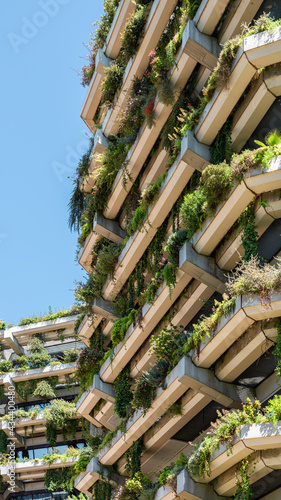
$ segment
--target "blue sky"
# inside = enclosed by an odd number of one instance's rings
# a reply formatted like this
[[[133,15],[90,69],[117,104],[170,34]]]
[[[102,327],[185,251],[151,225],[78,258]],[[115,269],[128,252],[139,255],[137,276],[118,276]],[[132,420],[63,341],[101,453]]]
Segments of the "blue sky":
[[[22,317],[47,312],[50,305],[55,310],[69,307],[73,302],[74,281],[82,279],[85,273],[76,261],[77,233],[70,233],[67,223],[67,206],[72,188],[71,176],[74,172],[79,158],[88,145],[87,129],[80,117],[80,110],[86,91],[81,85],[78,73],[85,62],[86,49],[83,44],[89,41],[92,25],[102,14],[102,0],[29,0],[25,2],[18,0],[9,0],[3,7],[0,21],[1,33],[1,98],[1,142],[0,253],[0,268],[1,288],[0,317],[15,325]]]

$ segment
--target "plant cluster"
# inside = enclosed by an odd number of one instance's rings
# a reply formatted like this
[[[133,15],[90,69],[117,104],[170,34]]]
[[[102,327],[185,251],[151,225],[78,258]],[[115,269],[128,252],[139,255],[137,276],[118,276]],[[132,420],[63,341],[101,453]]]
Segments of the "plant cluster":
[[[209,78],[206,86],[202,90],[202,95],[199,100],[198,106],[196,107],[191,106],[185,116],[185,123],[182,129],[182,135],[184,136],[188,130],[192,130],[199,120],[206,106],[213,96],[218,87],[225,87],[227,84],[231,74],[232,64],[237,54],[239,48],[242,44],[244,38],[264,31],[272,31],[281,24],[281,21],[272,19],[268,14],[263,13],[258,19],[254,20],[251,26],[245,24],[241,34],[225,42],[220,54],[217,64]]]
[[[28,396],[32,395],[36,397],[50,399],[54,399],[56,396],[56,386],[58,382],[58,376],[54,376],[52,377],[48,377],[44,379],[31,379],[26,381],[18,382],[16,384],[16,390],[22,399],[26,401]]]
[[[84,86],[89,86],[95,67],[95,57],[99,48],[102,48],[105,42],[113,20],[115,13],[120,2],[120,0],[104,0],[104,4],[103,7],[104,13],[101,17],[101,20],[93,24],[97,26],[94,32],[90,36],[92,37],[88,45],[89,49],[89,53],[87,57],[89,64],[82,67],[81,71],[82,75],[81,84]]]
[[[80,310],[79,306],[75,305],[70,308],[71,309],[66,310],[62,310],[55,312],[53,312],[51,308],[49,308],[49,312],[40,316],[27,317],[22,319],[18,324],[18,326],[22,326],[39,322],[44,321],[56,320],[56,319],[60,318],[74,315],[79,314]]]
[[[102,239],[97,242],[93,249],[93,262],[92,260],[93,269],[89,272],[89,276],[86,282],[78,282],[75,291],[75,297],[77,301],[81,303],[89,314],[92,315],[92,308],[95,298],[100,297],[102,288],[106,281],[108,275],[112,275],[119,256],[122,250],[122,244],[112,242],[103,237]]]

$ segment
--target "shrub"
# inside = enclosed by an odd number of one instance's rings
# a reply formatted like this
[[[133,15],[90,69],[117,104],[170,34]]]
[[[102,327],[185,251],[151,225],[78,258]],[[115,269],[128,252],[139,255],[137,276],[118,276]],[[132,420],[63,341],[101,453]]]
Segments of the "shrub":
[[[248,293],[254,293],[259,295],[262,304],[266,304],[270,303],[270,295],[275,291],[281,291],[281,268],[280,259],[276,258],[276,265],[265,264],[261,265],[260,261],[256,256],[252,256],[249,261],[241,263],[232,274],[227,284],[227,289],[231,296],[236,297]]]
[[[0,372],[7,373],[13,370],[13,365],[11,361],[2,360],[1,362],[0,360]]]
[[[55,398],[56,396],[55,387],[51,387],[53,386],[48,382],[46,380],[42,380],[42,381],[38,383],[36,388],[33,394],[33,396],[37,397],[38,396],[44,398]]]

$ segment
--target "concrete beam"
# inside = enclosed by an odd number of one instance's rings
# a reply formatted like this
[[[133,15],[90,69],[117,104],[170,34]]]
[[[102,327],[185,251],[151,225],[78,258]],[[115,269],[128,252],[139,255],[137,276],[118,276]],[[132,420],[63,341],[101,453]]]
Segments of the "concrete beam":
[[[186,470],[182,470],[177,477],[177,494],[179,498],[186,500],[226,500],[226,497],[218,496],[214,490],[212,486],[205,484],[197,483],[191,478]]]
[[[118,243],[122,243],[124,239],[127,235],[125,231],[120,228],[119,224],[115,221],[106,218],[101,215],[96,214],[94,218],[93,225],[93,231],[110,240]]]
[[[5,343],[10,347],[8,348],[12,348],[15,353],[19,355],[24,355],[25,353],[24,348],[19,344],[17,340],[14,336],[12,332],[8,330],[5,330],[4,333],[4,339]]]
[[[213,70],[216,65],[219,55],[221,50],[218,44],[217,40],[199,31],[196,26],[193,20],[189,20],[184,30],[182,37],[182,44],[185,53],[210,70]]]
[[[192,362],[191,358],[185,356],[178,365],[179,369],[178,380],[189,388],[196,390],[202,394],[210,397],[221,405],[233,408],[241,408],[241,402],[246,402],[247,397],[253,399],[255,395],[253,390],[248,388],[236,386],[237,385],[219,381],[211,370],[195,366]]]
[[[98,315],[109,320],[114,321],[118,318],[114,315],[112,311],[112,304],[108,301],[105,300],[101,297],[97,299],[95,299],[92,309],[93,313]]]
[[[201,172],[210,164],[211,160],[210,152],[209,147],[205,145],[198,142],[195,137],[192,131],[187,131],[186,135],[183,138],[181,142],[181,159],[189,165],[195,169]]]
[[[179,255],[179,268],[187,274],[200,281],[206,285],[213,288],[221,294],[225,292],[226,286],[225,287],[226,278],[223,272],[216,264],[213,258],[198,254],[194,249],[191,242],[186,242],[181,249]]]

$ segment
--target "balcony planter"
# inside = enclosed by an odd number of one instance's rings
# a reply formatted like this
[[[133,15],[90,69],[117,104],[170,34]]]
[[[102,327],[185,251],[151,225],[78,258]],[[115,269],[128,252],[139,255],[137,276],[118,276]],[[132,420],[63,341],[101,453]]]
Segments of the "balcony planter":
[[[232,65],[232,69],[227,88],[218,88],[210,102],[206,106],[198,125],[195,130],[195,134],[198,141],[208,145],[212,144],[217,134],[253,77],[257,69],[280,62],[281,34],[280,27],[271,32],[265,32],[250,36],[244,39],[242,45],[239,49],[235,60]]]
[[[110,403],[109,408],[106,410],[110,412],[110,416],[112,416],[114,410],[115,394],[113,387],[109,384],[102,381],[97,374],[94,376],[92,385],[90,391],[85,391],[76,404],[76,408],[77,412],[92,423],[98,427],[102,427],[102,424],[96,416],[92,416],[92,411],[99,401],[103,399],[109,403]],[[115,427],[104,425],[112,431]]]
[[[172,111],[172,107],[165,105],[156,99],[155,105],[156,123],[151,130],[145,123],[141,128],[135,142],[132,146],[127,156],[128,164],[126,170],[126,178],[128,178],[128,172],[133,179],[127,179],[126,189],[123,187],[125,171],[119,171],[116,178],[107,204],[107,208],[104,213],[105,217],[115,219],[134,181],[137,177],[162,128]],[[206,41],[205,35],[200,34],[196,31],[194,35],[195,26],[190,20],[183,33],[181,48],[177,57],[176,63],[171,73],[171,82],[175,96],[179,96],[180,92],[187,82],[196,65],[196,61],[189,53],[196,57],[200,54],[200,59],[205,58],[209,61],[212,54],[212,44],[209,38],[210,51],[205,51]],[[196,40],[199,36],[200,43]],[[105,126],[104,133],[107,135]],[[194,168],[198,168],[195,163]],[[211,60],[215,61],[216,57]],[[193,46],[196,45],[196,50]]]
[[[238,109],[234,116],[231,137],[232,142],[231,146],[233,150],[239,152],[251,136],[255,129],[267,112],[275,100],[281,93],[281,68],[279,63],[276,67],[272,67],[267,71],[263,72],[259,79],[246,97],[246,98]]]
[[[200,5],[198,9],[194,18],[194,21],[198,30],[207,35],[212,35],[212,34],[216,27],[219,19],[220,19],[228,3],[228,0],[217,0],[213,1],[209,0],[203,0]]]
[[[271,301],[269,308],[262,305],[258,296],[253,294],[244,295],[237,298],[234,310],[228,317],[222,317],[215,332],[211,338],[207,338],[205,344],[201,343],[199,350],[199,354],[194,353],[193,360],[196,365],[207,368],[211,366],[247,329],[256,321],[274,318],[281,316],[281,294],[275,293],[270,297]]]
[[[249,481],[251,485],[261,478],[269,474],[274,470],[280,470],[280,465],[281,453],[279,449],[257,451],[251,454],[251,459],[253,462],[249,469]],[[219,495],[224,494],[228,497],[234,495],[236,487],[236,466],[234,466],[228,470],[216,479],[214,483],[214,489]],[[269,498],[267,495],[263,498]]]
[[[110,359],[106,360],[100,370],[100,376],[103,381],[111,383],[115,380],[118,375],[131,359],[161,319],[191,280],[191,278],[178,269],[176,276],[176,284],[173,289],[170,297],[168,286],[162,285],[159,289],[153,304],[145,304],[142,310],[142,318],[141,325],[139,324],[134,328],[132,324],[129,328],[124,341],[115,347],[112,362]]]
[[[149,429],[144,436],[144,442],[145,450],[142,457],[142,470],[144,474],[148,474],[154,467],[154,455],[159,449],[164,448],[178,431],[189,422],[212,401],[212,398],[190,388],[182,398],[182,415],[178,415],[171,418],[167,413],[163,415],[150,431]],[[181,452],[186,447],[186,443],[179,442],[179,446],[177,453]],[[173,439],[173,454],[175,454],[174,448],[176,444]]]
[[[95,134],[94,139],[94,144],[91,151],[90,155],[91,161],[88,170],[88,174],[82,180],[79,187],[82,192],[90,193],[94,185],[94,180],[91,175],[97,167],[98,163],[97,159],[100,154],[104,153],[107,148],[108,150],[108,141],[106,137],[105,137],[100,129],[98,129]]]
[[[45,477],[45,474],[48,469],[53,469],[73,466],[77,460],[77,457],[67,457],[66,461],[62,462],[60,459],[56,459],[52,464],[45,463],[41,460],[24,462],[15,464],[15,472],[19,480],[26,480],[24,479],[32,480]],[[10,468],[6,466],[0,466],[0,472],[3,477],[4,481],[8,481]]]
[[[185,325],[189,323],[200,310],[202,306],[202,302],[206,302],[214,294],[214,289],[205,285],[197,280],[193,280],[188,288],[187,297],[185,295],[181,296],[174,306],[176,311],[172,319],[172,324],[175,326]],[[155,363],[154,356],[150,354],[151,348],[149,340],[143,345],[141,350],[132,361],[131,366],[131,377],[134,378],[141,372],[145,371]]]
[[[263,324],[263,322],[257,322],[237,340],[235,344],[226,352],[225,356],[216,363],[215,368],[215,373],[218,379],[228,382],[231,382],[237,378],[246,368],[259,359],[261,353],[265,352],[273,345],[277,337],[277,331],[272,322]]]
[[[196,232],[192,238],[193,245],[196,252],[205,255],[210,255],[253,198],[256,193],[256,195],[270,191],[281,187],[281,177],[280,173],[281,167],[281,155],[271,159],[269,168],[265,168],[263,172],[259,169],[250,169],[249,174],[240,184],[237,182],[231,191],[227,200],[219,205],[215,213],[214,217],[206,219],[202,226],[202,230]]]
[[[131,0],[121,0],[116,12],[110,29],[105,43],[104,50],[106,56],[112,59],[116,59],[121,47],[121,34],[123,33],[126,23],[127,19],[134,14],[135,8],[134,2]]]
[[[89,345],[89,340],[93,334],[95,330],[104,317],[110,321],[114,321],[118,318],[113,314],[110,302],[105,301],[101,296],[99,299],[95,299],[92,308],[92,314],[90,317],[87,313],[84,318],[78,329],[78,338],[83,341],[87,345]]]
[[[166,378],[164,382],[165,389],[160,388],[156,390],[156,396],[151,406],[144,415],[142,410],[137,410],[132,417],[128,420],[125,433],[118,431],[117,435],[108,447],[100,451],[99,458],[101,463],[105,465],[111,465],[123,455],[136,439],[142,436],[161,415],[190,388],[194,389],[202,394],[210,397],[214,400],[223,405],[230,407],[238,407],[240,404],[240,396],[236,386],[218,381],[210,370],[204,370],[194,366],[190,358],[184,356],[177,365]]]
[[[257,200],[258,203],[263,201],[267,203],[266,208],[262,205],[257,204],[255,208],[255,227],[260,238],[275,220],[281,217],[281,211],[280,190],[275,191],[262,194]],[[238,231],[235,231],[232,237],[227,242],[217,249],[216,254],[216,259],[217,265],[222,269],[227,270],[232,270],[244,255],[244,249],[242,244],[241,235]]]
[[[206,164],[209,158],[209,150],[199,145],[191,132],[186,137],[183,146],[181,154],[179,155],[170,169],[165,180],[162,185],[157,201],[151,206],[148,212],[148,217],[141,230],[136,232],[128,241],[119,258],[114,274],[114,279],[108,280],[103,290],[103,297],[108,300],[112,300],[117,294],[127,280],[136,264],[142,256],[159,228],[166,218],[168,214],[195,170],[193,165],[199,166]]]
[[[224,445],[220,445],[218,449],[214,453],[213,457],[210,463],[210,475],[203,477],[197,477],[195,481],[206,483],[208,483],[245,458],[257,450],[266,450],[278,449],[279,461],[281,456],[281,427],[280,422],[274,429],[274,425],[271,421],[266,423],[262,423],[250,425],[244,425],[241,427],[240,436],[234,438],[232,447],[230,453],[228,448]]]
[[[84,493],[89,495],[91,497],[92,494],[88,491],[93,485],[96,482],[100,479],[101,475],[101,471],[99,462],[97,458],[93,457],[87,466],[86,471],[81,473],[75,480],[74,484],[75,488]],[[118,484],[124,484],[125,480],[122,476],[106,469],[102,471],[104,478],[107,478],[110,482]]]
[[[116,103],[113,108],[110,109],[104,121],[104,134],[107,136],[117,133],[119,128],[118,121],[122,109],[125,109],[132,85],[135,77],[141,77],[145,71],[149,63],[149,53],[152,48],[156,47],[159,40],[173,11],[176,4],[176,0],[172,0],[168,2],[164,0],[156,0],[153,4],[145,28],[145,33],[135,57],[129,60],[123,80],[123,84]]]
[[[236,3],[232,5],[230,10],[226,18],[221,27],[218,38],[220,43],[223,44],[230,39],[241,32],[241,24],[245,23],[249,24],[255,16],[258,10],[263,2],[263,0],[255,0],[255,3],[251,0],[239,0],[238,5]]]
[[[93,229],[92,233],[88,236],[85,242],[78,255],[78,261],[81,266],[88,272],[90,272],[92,268],[91,266],[92,260],[92,250],[97,241],[103,237],[108,239],[117,243],[122,243],[127,234],[122,230],[117,222],[111,220],[105,219],[102,215],[96,214],[93,221]]]
[[[105,77],[105,68],[108,68],[110,66],[111,60],[105,55],[101,49],[99,49],[96,56],[95,61],[95,71],[92,77],[86,96],[81,109],[81,117],[85,123],[89,128],[92,131],[95,124],[93,119],[96,111],[100,102],[102,94],[101,89],[101,85]]]

